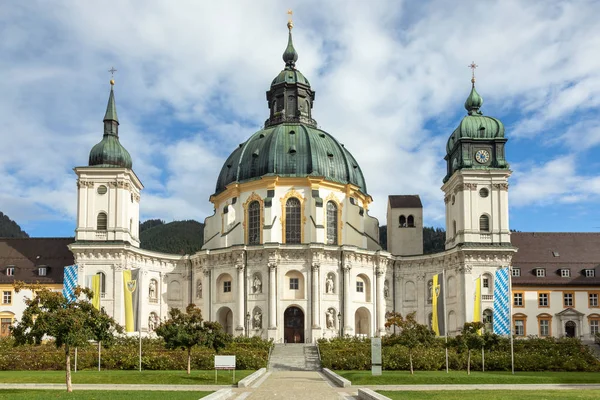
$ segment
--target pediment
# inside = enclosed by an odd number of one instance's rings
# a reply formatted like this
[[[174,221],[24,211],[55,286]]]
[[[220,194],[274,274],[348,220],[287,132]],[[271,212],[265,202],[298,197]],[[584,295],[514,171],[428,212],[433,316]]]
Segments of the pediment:
[[[558,316],[575,316],[579,317],[585,315],[585,314],[578,311],[572,308],[566,308],[566,309],[556,314]]]

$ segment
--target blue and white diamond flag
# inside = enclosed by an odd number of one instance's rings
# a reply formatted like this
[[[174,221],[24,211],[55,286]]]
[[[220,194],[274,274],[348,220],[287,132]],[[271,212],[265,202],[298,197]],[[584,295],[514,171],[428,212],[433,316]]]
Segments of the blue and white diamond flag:
[[[78,265],[73,265],[64,267],[63,290],[62,292],[64,297],[70,302],[75,300],[74,290],[77,285],[78,275]]]
[[[511,331],[510,316],[510,298],[509,287],[510,287],[509,280],[510,278],[508,266],[495,271],[494,297],[493,312],[493,332],[500,335],[510,335]]]

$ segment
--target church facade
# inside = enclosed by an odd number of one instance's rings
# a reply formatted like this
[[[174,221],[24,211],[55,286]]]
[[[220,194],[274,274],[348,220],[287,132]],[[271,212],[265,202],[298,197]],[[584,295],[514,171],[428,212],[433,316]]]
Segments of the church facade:
[[[296,67],[298,56],[292,41],[292,26],[290,21],[288,45],[283,55],[285,67],[273,80],[267,94],[269,113],[263,128],[234,150],[224,163],[210,199],[216,212],[205,220],[205,242],[201,251],[187,255],[166,254],[140,249],[138,228],[143,186],[134,171],[131,156],[121,144],[112,80],[102,139],[91,151],[88,166],[77,167],[78,211],[75,242],[69,245],[79,269],[79,284],[84,285],[88,276],[101,274],[101,306],[120,323],[124,324],[124,270],[138,270],[140,331],[150,333],[173,307],[184,308],[191,302],[201,308],[204,319],[220,322],[228,333],[271,338],[278,342],[312,342],[319,338],[343,335],[377,336],[386,334],[386,313],[396,311],[404,314],[415,312],[420,323],[429,323],[432,311],[432,276],[444,272],[447,295],[446,313],[449,335],[457,333],[464,322],[473,320],[473,298],[476,277],[484,277],[491,283],[497,268],[509,266],[516,249],[511,245],[508,221],[508,179],[510,175],[504,152],[504,127],[499,120],[481,114],[482,101],[473,84],[465,106],[468,113],[447,140],[447,172],[442,185],[446,207],[446,252],[423,256],[422,231],[423,225],[422,206],[418,195],[389,196],[387,220],[388,252],[379,245],[379,222],[367,213],[372,200],[357,159],[332,135],[318,128],[312,114],[315,96],[310,83]],[[492,283],[483,288],[482,309],[493,309]]]

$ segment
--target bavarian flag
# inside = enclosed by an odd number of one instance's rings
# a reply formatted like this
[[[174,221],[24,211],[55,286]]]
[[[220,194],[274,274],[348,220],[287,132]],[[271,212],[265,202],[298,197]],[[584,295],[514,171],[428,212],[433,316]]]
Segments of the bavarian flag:
[[[136,316],[138,309],[138,301],[139,297],[138,292],[138,285],[139,269],[134,270],[124,270],[123,273],[124,297],[125,315],[125,328],[126,332],[135,332],[137,328],[137,320]]]
[[[445,305],[444,302],[445,296],[444,291],[445,291],[443,274],[437,274],[433,276],[432,293],[432,328],[437,336],[446,336],[446,331]]]

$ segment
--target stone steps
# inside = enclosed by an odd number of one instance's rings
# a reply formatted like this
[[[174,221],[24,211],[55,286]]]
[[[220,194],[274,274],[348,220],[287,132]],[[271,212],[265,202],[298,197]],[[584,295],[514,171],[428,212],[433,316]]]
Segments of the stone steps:
[[[274,371],[315,371],[320,369],[320,362],[316,346],[304,344],[276,344],[273,349],[269,362],[269,370]]]

